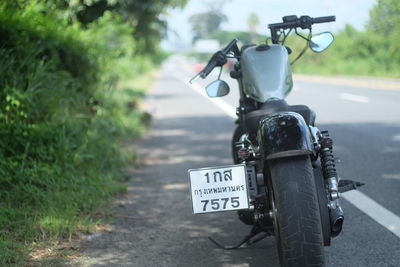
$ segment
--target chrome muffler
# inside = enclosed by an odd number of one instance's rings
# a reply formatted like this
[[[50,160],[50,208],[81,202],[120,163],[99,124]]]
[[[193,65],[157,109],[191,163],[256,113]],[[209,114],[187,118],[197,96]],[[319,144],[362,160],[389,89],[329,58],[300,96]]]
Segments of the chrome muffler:
[[[335,237],[339,235],[342,229],[344,219],[343,212],[342,208],[339,206],[335,207],[337,208],[331,209],[329,211],[331,227],[331,237]]]

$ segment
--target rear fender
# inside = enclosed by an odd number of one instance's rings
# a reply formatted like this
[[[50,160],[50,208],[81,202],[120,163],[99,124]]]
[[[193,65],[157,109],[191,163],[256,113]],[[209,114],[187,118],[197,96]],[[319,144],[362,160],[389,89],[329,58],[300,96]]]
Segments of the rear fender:
[[[257,140],[260,147],[260,151],[264,159],[273,159],[303,155],[308,155],[313,153],[310,131],[303,118],[300,114],[293,112],[280,112],[261,120],[257,134]]]

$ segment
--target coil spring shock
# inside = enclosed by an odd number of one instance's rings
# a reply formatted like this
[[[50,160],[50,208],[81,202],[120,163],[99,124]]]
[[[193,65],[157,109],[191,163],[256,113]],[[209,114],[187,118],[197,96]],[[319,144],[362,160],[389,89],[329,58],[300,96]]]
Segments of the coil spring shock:
[[[320,142],[321,148],[320,152],[322,167],[323,175],[325,179],[334,178],[338,179],[337,178],[337,174],[335,166],[335,162],[332,148],[333,146],[333,142],[329,135],[328,131],[321,131],[321,137]]]
[[[324,178],[328,185],[328,188],[330,200],[334,200],[339,198],[338,185],[338,176],[336,170],[334,157],[332,148],[333,142],[329,135],[328,131],[321,131],[321,136],[320,143],[321,147],[320,151],[321,165]]]
[[[342,227],[344,218],[342,209],[340,205],[339,199],[340,195],[338,186],[339,180],[336,170],[335,162],[332,148],[333,142],[329,135],[328,131],[321,131],[320,146],[321,144],[320,154],[322,171],[324,176],[325,182],[328,186],[329,196],[330,200],[328,204],[330,217],[331,229],[331,237],[334,237],[340,234]]]

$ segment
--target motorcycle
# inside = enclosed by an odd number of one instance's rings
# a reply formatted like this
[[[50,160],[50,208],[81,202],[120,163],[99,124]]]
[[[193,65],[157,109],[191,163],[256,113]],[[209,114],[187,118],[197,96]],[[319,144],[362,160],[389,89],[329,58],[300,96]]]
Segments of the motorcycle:
[[[334,39],[333,35],[329,32],[312,35],[312,24],[336,21],[334,16],[320,17],[300,16],[284,16],[282,22],[267,25],[271,32],[270,42],[259,45],[244,45],[239,49],[237,39],[232,40],[227,46],[213,55],[207,64],[190,82],[200,77],[205,79],[214,68],[223,66],[229,57],[237,60],[230,72],[230,77],[237,80],[240,94],[239,105],[236,111],[238,125],[232,137],[232,148],[233,165],[189,170],[189,175],[193,213],[202,213],[237,210],[239,219],[246,224],[253,226],[251,232],[237,246],[224,246],[211,237],[210,240],[222,249],[236,249],[244,245],[250,246],[268,236],[275,236],[281,266],[324,266],[324,246],[329,246],[332,238],[338,236],[342,229],[344,217],[340,202],[341,194],[363,185],[359,182],[340,179],[337,173],[333,151],[333,142],[327,131],[320,131],[315,125],[316,113],[306,105],[289,105],[285,100],[293,86],[289,55],[293,51],[284,45],[288,36],[293,33],[306,41],[306,46],[293,61],[298,60],[308,48],[315,52],[322,52],[330,46]],[[206,91],[209,97],[221,97],[229,94],[229,85],[219,78],[207,86]],[[298,31],[300,29],[308,31],[307,35]]]

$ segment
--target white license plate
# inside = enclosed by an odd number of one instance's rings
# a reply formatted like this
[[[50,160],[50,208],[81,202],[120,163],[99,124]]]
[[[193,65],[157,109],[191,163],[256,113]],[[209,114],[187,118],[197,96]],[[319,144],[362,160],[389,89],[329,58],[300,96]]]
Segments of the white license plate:
[[[245,209],[249,209],[248,195],[246,177],[246,168],[244,164],[236,165],[214,167],[210,168],[194,169],[188,170],[189,174],[191,194],[193,209],[193,213],[204,213],[224,211]]]

